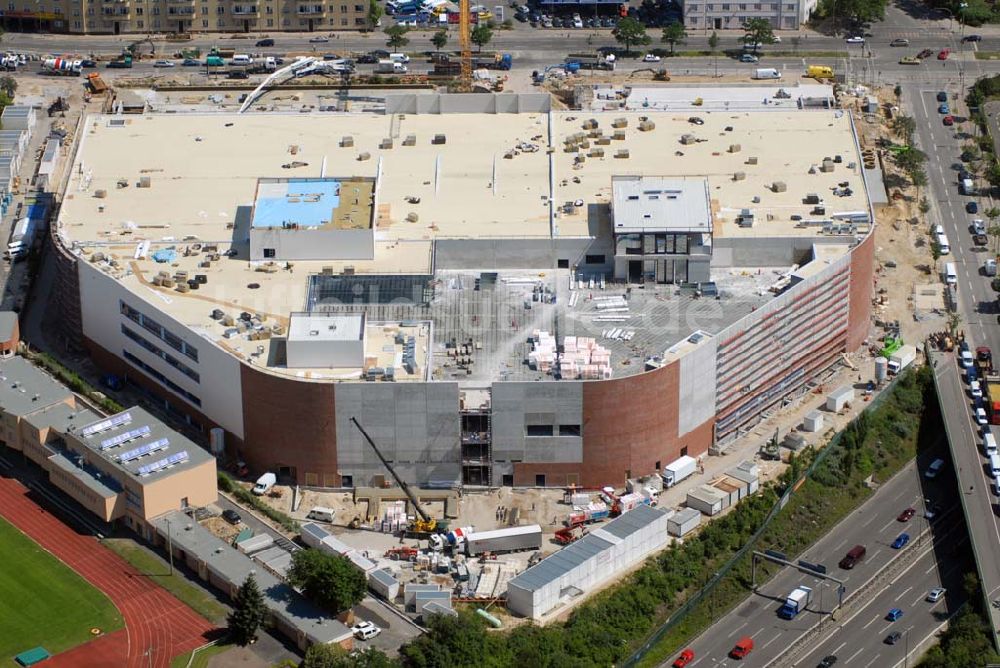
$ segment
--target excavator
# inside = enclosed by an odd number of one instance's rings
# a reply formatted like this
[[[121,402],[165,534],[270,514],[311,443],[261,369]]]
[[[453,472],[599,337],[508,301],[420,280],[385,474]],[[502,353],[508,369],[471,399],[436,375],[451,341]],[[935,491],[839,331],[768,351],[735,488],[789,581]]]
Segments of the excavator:
[[[410,523],[406,533],[409,538],[426,538],[433,534],[446,532],[448,528],[447,520],[438,520],[432,517],[425,511],[417,498],[412,492],[407,484],[397,473],[356,418],[352,416],[350,420],[359,431],[409,500],[418,517]]]

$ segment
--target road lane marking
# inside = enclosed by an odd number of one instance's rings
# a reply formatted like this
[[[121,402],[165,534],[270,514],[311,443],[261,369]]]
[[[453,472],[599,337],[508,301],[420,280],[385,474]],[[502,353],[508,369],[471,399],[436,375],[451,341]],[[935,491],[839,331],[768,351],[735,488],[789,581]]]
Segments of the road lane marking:
[[[876,616],[862,627],[862,629],[866,629],[872,624],[877,621],[880,617],[881,616],[877,615]]]
[[[729,633],[727,637],[731,637],[742,630],[744,628],[748,625],[748,622],[744,622],[744,623]]]
[[[861,647],[852,655],[846,660],[845,665],[850,665],[854,658],[864,651],[865,651],[865,647]]]
[[[898,602],[903,596],[911,590],[914,588],[911,586],[909,587],[908,587],[899,594],[894,600],[894,602]]]
[[[782,637],[776,634],[773,638],[763,645],[762,645],[760,649],[763,650],[768,646]]]
[[[898,522],[894,519],[896,518],[892,518],[880,529],[880,533],[885,531],[888,528]]]
[[[868,668],[878,661],[880,655],[876,654],[876,655],[870,662],[866,664],[864,668]]]
[[[830,653],[836,655],[838,651],[846,645],[846,641],[844,642],[843,642]]]

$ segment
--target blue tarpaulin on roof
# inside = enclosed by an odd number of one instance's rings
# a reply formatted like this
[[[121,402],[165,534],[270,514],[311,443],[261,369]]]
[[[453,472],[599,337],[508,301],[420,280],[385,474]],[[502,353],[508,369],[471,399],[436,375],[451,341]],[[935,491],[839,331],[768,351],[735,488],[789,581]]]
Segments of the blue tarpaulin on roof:
[[[176,257],[176,251],[173,249],[163,249],[153,252],[152,257],[157,263],[170,263],[174,261]]]

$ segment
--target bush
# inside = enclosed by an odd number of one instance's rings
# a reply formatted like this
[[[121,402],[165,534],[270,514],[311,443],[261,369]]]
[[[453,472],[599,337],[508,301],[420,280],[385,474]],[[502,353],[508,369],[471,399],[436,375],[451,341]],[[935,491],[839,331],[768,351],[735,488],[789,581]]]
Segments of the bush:
[[[289,516],[265,503],[257,496],[237,483],[230,475],[222,471],[217,471],[218,487],[220,491],[230,494],[239,502],[261,513],[290,532],[297,532],[300,524]]]

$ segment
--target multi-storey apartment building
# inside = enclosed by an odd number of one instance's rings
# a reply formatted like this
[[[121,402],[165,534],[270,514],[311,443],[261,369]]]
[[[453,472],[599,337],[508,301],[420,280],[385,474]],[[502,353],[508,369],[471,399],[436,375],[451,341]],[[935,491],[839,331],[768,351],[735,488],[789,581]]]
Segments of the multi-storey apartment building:
[[[320,0],[8,0],[0,5],[0,21],[4,30],[15,31],[63,32],[85,34],[134,34],[174,32],[324,31],[364,29],[367,25],[367,3],[363,0],[337,0],[325,3]]]
[[[718,0],[681,0],[684,25],[690,30],[741,30],[747,20],[753,18],[767,18],[774,30],[796,30],[809,19],[817,4],[817,0],[780,0],[757,2],[722,2]]]

